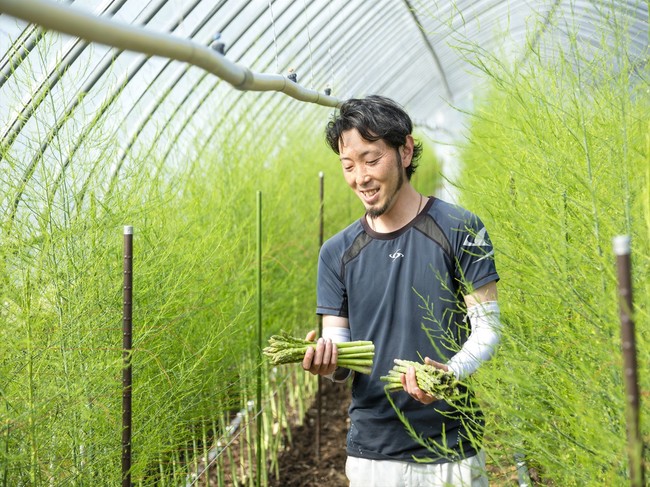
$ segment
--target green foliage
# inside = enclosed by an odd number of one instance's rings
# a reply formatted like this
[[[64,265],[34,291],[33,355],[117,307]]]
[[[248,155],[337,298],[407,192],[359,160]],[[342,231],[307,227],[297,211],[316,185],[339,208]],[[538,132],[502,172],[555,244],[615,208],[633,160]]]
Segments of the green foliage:
[[[441,167],[433,148],[433,142],[426,134],[422,132],[416,127],[414,130],[414,138],[418,141],[422,143],[422,154],[416,171],[412,178],[412,184],[421,194],[430,196],[435,194],[440,185],[440,175]]]
[[[22,167],[1,181],[9,194],[23,191],[14,211],[3,214],[0,253],[0,408],[0,483],[15,485],[62,483],[120,485],[122,333],[122,226],[134,226],[133,367],[133,482],[149,486],[168,477],[183,483],[189,470],[197,468],[195,460],[225,431],[229,417],[253,400],[260,361],[256,332],[256,191],[262,191],[263,340],[282,329],[302,335],[315,326],[315,278],[318,247],[319,186],[317,173],[337,168],[317,134],[309,138],[296,135],[276,145],[271,137],[246,145],[224,137],[215,139],[199,156],[174,165],[158,159],[155,149],[144,155],[130,154],[115,179],[97,168],[116,141],[103,140],[57,179],[57,164],[39,161],[33,176],[21,182]],[[313,380],[293,382],[289,367],[268,376],[264,369],[265,443],[270,458],[280,446],[278,428],[287,429],[286,407],[279,405],[278,396],[285,402],[289,385],[300,390],[295,408],[313,391]],[[328,197],[337,202],[338,184],[328,189]],[[341,205],[335,204],[328,215],[340,218]],[[70,184],[78,178],[85,179],[84,184]]]
[[[592,57],[582,56],[575,39],[554,61],[543,62],[537,55],[540,47],[531,45],[528,64],[509,68],[484,56],[481,62],[492,83],[472,118],[471,132],[463,152],[462,204],[481,215],[492,235],[500,277],[499,293],[505,332],[498,356],[475,376],[480,398],[488,407],[488,454],[493,462],[507,461],[502,454],[520,452],[554,485],[626,485],[627,465],[624,394],[613,237],[622,234],[631,235],[640,388],[646,403],[649,380],[650,240],[650,206],[648,202],[650,179],[648,69],[630,66],[622,41]],[[642,430],[647,445],[650,440],[650,429],[646,420]]]

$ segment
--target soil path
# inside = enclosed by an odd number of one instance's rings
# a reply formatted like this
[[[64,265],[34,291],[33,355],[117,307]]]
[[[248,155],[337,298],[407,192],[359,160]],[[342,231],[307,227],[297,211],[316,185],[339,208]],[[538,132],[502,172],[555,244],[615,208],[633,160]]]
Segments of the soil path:
[[[269,487],[305,487],[310,486],[333,487],[343,487],[348,485],[344,470],[346,461],[345,444],[347,432],[347,411],[350,401],[350,391],[346,384],[335,384],[328,380],[322,380],[320,457],[320,461],[317,459],[316,440],[316,421],[317,413],[315,401],[308,410],[303,424],[292,429],[292,444],[287,446],[278,457],[280,478],[270,478]]]

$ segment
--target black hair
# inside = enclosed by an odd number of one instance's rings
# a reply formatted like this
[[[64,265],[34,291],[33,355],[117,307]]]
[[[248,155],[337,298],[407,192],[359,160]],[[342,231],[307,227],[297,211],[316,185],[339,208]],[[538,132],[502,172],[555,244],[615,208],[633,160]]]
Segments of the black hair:
[[[343,132],[353,129],[357,129],[360,135],[368,141],[384,140],[391,147],[397,149],[405,144],[407,136],[412,132],[412,121],[402,106],[388,98],[377,95],[371,95],[362,99],[350,99],[344,102],[340,108],[338,114],[335,113],[326,126],[326,140],[328,144],[335,153],[339,155],[339,145]],[[415,141],[411,163],[406,169],[406,175],[409,180],[415,171],[422,152],[422,143]]]

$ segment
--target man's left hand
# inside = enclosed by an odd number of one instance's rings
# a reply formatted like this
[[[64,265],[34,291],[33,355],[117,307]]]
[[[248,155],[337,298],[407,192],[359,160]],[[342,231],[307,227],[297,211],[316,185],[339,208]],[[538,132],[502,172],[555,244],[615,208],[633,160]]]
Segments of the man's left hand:
[[[413,367],[409,367],[406,374],[402,374],[401,377],[402,386],[407,393],[416,400],[426,405],[430,404],[439,399],[426,393],[419,388],[417,384],[415,368]],[[427,357],[424,360],[425,364],[434,366],[445,371],[449,371],[447,365],[434,361]]]

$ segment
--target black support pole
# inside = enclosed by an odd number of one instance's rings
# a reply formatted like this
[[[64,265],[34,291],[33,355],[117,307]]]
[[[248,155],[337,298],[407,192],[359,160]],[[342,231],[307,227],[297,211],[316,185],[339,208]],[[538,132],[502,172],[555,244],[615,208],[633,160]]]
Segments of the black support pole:
[[[131,362],[132,346],[132,263],[133,241],[133,226],[124,226],[124,233],[123,311],[123,360],[122,383],[123,388],[122,399],[122,487],[131,487],[131,438],[132,416],[132,366]]]
[[[638,383],[638,372],[635,339],[635,326],[633,316],[632,281],[631,276],[630,249],[630,236],[618,236],[613,239],[613,246],[616,257],[619,297],[619,310],[621,325],[621,340],[626,400],[627,440],[630,478],[630,486],[635,487],[645,486],[642,460],[643,450],[643,443],[640,432],[640,417],[639,413],[640,405]]]

